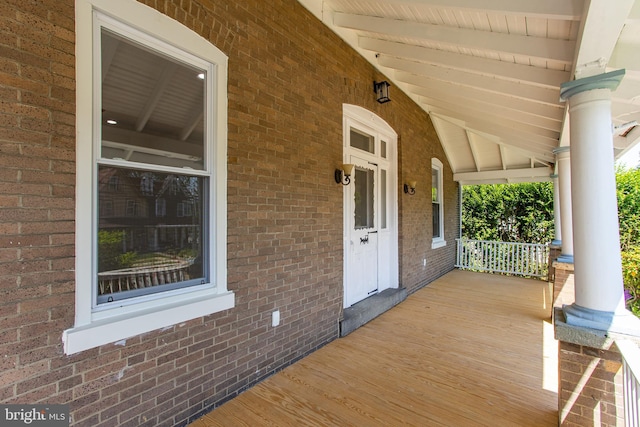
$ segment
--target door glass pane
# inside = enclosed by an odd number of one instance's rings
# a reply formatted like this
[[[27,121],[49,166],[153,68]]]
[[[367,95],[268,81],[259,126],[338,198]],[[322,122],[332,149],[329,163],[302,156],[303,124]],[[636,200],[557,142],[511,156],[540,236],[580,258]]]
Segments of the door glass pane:
[[[102,129],[101,157],[107,159],[118,159],[148,164],[188,168],[204,170],[205,116],[206,71],[170,58],[103,28],[102,33]]]
[[[356,167],[355,171],[354,194],[355,218],[355,229],[374,228],[374,171],[372,170]]]
[[[380,154],[382,158],[387,158],[387,157],[386,150],[387,152],[386,145],[387,145],[385,141],[383,140],[380,141],[381,146],[380,150]]]
[[[387,200],[386,202],[387,196],[386,194],[387,190],[387,171],[383,169],[381,170],[380,195],[381,200],[380,215],[380,226],[383,230],[387,228]]]
[[[351,128],[350,133],[350,144],[351,146],[365,151],[371,153],[375,153],[374,144],[374,139],[372,136],[361,133]]]

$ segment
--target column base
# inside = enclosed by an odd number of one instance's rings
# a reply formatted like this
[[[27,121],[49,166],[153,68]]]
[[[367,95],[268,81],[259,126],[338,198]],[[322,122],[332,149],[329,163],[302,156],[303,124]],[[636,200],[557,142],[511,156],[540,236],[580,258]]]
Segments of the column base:
[[[552,246],[557,247],[561,247],[562,245],[562,241],[557,239],[555,239],[549,244]]]
[[[604,331],[636,336],[640,336],[640,319],[628,310],[620,313],[608,312],[585,308],[573,303],[572,305],[563,305],[563,312],[568,325]]]
[[[570,264],[574,264],[574,257],[575,256],[571,255],[562,254],[558,257],[557,262],[561,263]]]

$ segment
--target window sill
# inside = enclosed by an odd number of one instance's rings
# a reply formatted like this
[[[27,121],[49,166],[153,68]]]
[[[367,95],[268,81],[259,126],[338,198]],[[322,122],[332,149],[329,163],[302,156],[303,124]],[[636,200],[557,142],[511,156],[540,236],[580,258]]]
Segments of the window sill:
[[[435,249],[446,246],[447,242],[446,241],[441,239],[437,239],[432,241],[432,244],[431,248],[434,249]]]
[[[185,301],[170,303],[156,309],[147,309],[95,321],[89,324],[75,327],[64,331],[62,337],[64,348],[64,352],[68,355],[125,339],[148,332],[228,309],[233,308],[235,303],[235,296],[233,292],[226,292],[221,294],[210,294],[205,297],[198,296]]]

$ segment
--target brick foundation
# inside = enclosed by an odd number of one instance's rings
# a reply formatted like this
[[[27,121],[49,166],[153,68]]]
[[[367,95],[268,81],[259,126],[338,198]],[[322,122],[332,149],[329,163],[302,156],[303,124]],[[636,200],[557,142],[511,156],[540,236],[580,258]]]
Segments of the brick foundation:
[[[559,409],[559,425],[570,427],[594,426],[611,427],[624,425],[624,412],[622,388],[622,360],[621,355],[615,343],[615,339],[625,339],[640,342],[636,337],[571,326],[564,323],[564,316],[561,310],[556,309],[555,319],[556,337],[559,341],[559,385],[558,389]]]

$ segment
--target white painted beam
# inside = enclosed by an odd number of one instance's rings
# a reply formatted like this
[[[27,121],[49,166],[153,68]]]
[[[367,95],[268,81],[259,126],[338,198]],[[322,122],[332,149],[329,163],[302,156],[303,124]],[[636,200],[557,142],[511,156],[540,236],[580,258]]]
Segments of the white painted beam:
[[[554,120],[560,120],[564,112],[564,105],[553,105],[542,103],[493,92],[487,92],[480,89],[469,87],[464,87],[446,82],[427,79],[413,79],[408,75],[399,74],[394,79],[416,86],[410,90],[416,94],[422,95],[436,99],[441,99],[445,100],[455,97],[458,101],[461,99],[474,101],[492,105],[499,105],[503,107]],[[406,77],[406,81],[402,79]]]
[[[543,88],[538,86],[530,85],[464,71],[399,59],[391,59],[386,56],[379,58],[379,63],[384,66],[395,69],[401,72],[414,75],[418,77],[424,77],[477,88],[482,90],[514,96],[538,102],[542,102],[554,105],[559,105],[559,88]]]
[[[500,145],[499,147],[500,153],[500,157],[503,171],[504,170],[508,169],[507,168],[506,156],[505,149],[503,145]],[[532,161],[533,163],[533,158]]]
[[[425,103],[428,107],[429,112],[445,115],[461,120],[469,126],[478,129],[483,129],[484,132],[500,135],[507,135],[511,138],[525,141],[545,150],[549,152],[557,147],[558,141],[557,137],[545,135],[535,131],[535,129],[527,128],[518,123],[504,120],[500,122],[499,117],[491,115],[478,116],[468,112],[460,108],[454,110],[450,110],[439,106]]]
[[[503,169],[498,170],[477,172],[455,173],[454,176],[454,181],[464,182],[481,181],[501,179],[508,180],[517,179],[536,178],[535,181],[539,178],[548,178],[552,171],[549,167],[538,167],[534,168],[514,169],[503,170]]]
[[[359,48],[393,57],[403,58],[460,70],[465,70],[485,75],[491,75],[519,82],[544,86],[557,89],[563,83],[570,80],[570,72],[536,67],[492,59],[450,52],[419,46],[364,37],[359,37]],[[384,56],[379,56],[379,63]]]
[[[189,122],[184,126],[179,135],[179,139],[182,141],[186,141],[187,139],[195,129],[197,125],[201,122],[204,116],[204,113],[200,107],[197,112],[191,114],[191,118]]]
[[[159,101],[177,70],[177,64],[172,63],[168,63],[162,70],[157,82],[145,105],[141,111],[135,125],[135,130],[141,132],[144,128]]]
[[[123,145],[129,146],[132,150],[137,151],[145,150],[148,152],[155,149],[163,152],[168,152],[189,157],[191,159],[201,159],[203,155],[203,149],[202,144],[195,144],[186,142],[182,142],[176,139],[152,135],[147,134],[105,125],[102,131],[103,140],[109,141]]]
[[[433,114],[430,118],[436,132],[443,148],[448,161],[453,171],[457,171],[459,166],[458,161],[459,157],[458,153],[451,148],[449,144],[446,144],[447,140],[444,136],[447,132],[446,127],[451,125],[451,123],[441,120]]]
[[[521,136],[513,133],[512,130],[497,129],[480,123],[467,123],[463,120],[458,119],[453,116],[447,114],[431,112],[431,114],[444,121],[447,121],[473,133],[477,133],[483,137],[498,144],[503,144],[529,158],[534,157],[543,161],[549,162],[553,162],[555,158],[550,149],[545,147],[541,148],[536,142],[529,141]]]
[[[481,167],[477,150],[477,145],[475,141],[474,140],[473,134],[471,133],[467,130],[465,130],[465,134],[466,134],[469,145],[477,172],[481,172]]]
[[[562,62],[569,63],[573,60],[575,45],[574,41],[491,32],[414,22],[370,16],[341,13],[335,13],[333,19],[334,26],[369,32],[380,33],[390,36],[404,37],[436,41],[448,44],[493,51],[494,52],[528,56],[545,60],[549,59]]]
[[[588,10],[583,23],[581,35],[576,57],[574,73],[577,79],[604,73],[604,65],[611,57],[622,30],[636,0],[616,0],[614,6],[610,0],[590,0]],[[604,59],[604,64],[600,61]]]
[[[612,69],[621,69],[621,68],[633,70],[640,70],[640,58],[638,44],[630,43],[625,43],[620,42],[616,46],[608,63],[608,67]],[[627,77],[625,74],[625,80]]]
[[[455,109],[462,105],[469,110],[474,110],[478,116],[486,113],[488,109],[494,114],[511,121],[517,122],[538,128],[549,130],[559,133],[562,124],[560,121],[547,118],[512,109],[506,108],[498,104],[491,104],[471,99],[467,99],[454,97],[448,98],[435,98],[425,95],[431,95],[426,91],[420,90],[417,94],[423,95],[423,100],[430,105],[436,105],[444,108]]]
[[[435,100],[428,97],[423,97],[422,102],[430,106],[432,112],[436,108],[458,113],[459,117],[474,117],[487,123],[492,123],[496,125],[509,127],[521,133],[530,135],[543,137],[552,140],[555,144],[560,136],[559,129],[559,124],[553,129],[549,129],[536,126],[531,123],[526,121],[514,120],[498,111],[498,106],[485,108],[484,110],[471,108],[458,104]]]
[[[465,9],[482,13],[491,13],[509,15],[517,15],[533,17],[543,19],[570,20],[579,20],[582,16],[584,2],[581,0],[547,0],[525,1],[503,0],[485,0],[481,2],[477,0],[385,0],[385,3],[396,6],[425,6],[441,8],[446,8]]]

